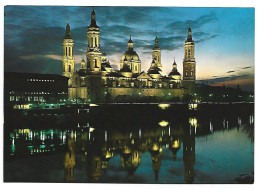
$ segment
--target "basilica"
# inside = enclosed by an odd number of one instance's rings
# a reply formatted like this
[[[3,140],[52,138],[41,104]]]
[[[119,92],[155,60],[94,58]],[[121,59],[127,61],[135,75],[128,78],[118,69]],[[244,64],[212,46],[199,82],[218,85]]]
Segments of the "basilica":
[[[163,75],[162,71],[163,67],[161,61],[161,50],[159,46],[159,40],[156,34],[154,42],[154,46],[151,52],[151,67],[146,71],[142,70],[142,65],[140,57],[134,49],[134,43],[130,35],[126,50],[117,64],[121,66],[119,70],[114,70],[111,65],[107,57],[106,53],[101,51],[100,46],[100,29],[96,22],[96,14],[93,7],[90,24],[87,28],[87,43],[86,60],[82,59],[79,70],[75,70],[75,60],[73,52],[74,41],[71,34],[69,22],[67,23],[65,36],[63,42],[63,56],[62,61],[63,71],[62,75],[68,77],[68,92],[70,100],[78,100],[89,103],[93,102],[98,103],[113,102],[117,102],[123,99],[132,99],[153,98],[162,101],[166,101],[175,98],[182,99],[185,93],[187,93],[194,86],[196,78],[196,64],[194,56],[194,43],[190,26],[189,25],[187,39],[184,44],[183,74],[183,78],[178,71],[175,57],[172,66],[172,71],[167,75]]]

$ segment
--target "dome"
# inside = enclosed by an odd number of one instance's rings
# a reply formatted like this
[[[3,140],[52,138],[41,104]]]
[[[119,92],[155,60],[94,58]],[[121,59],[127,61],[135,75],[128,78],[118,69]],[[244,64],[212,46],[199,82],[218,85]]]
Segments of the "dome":
[[[174,70],[170,72],[169,75],[169,76],[174,75],[180,75],[178,76],[182,75],[176,70]]]
[[[148,72],[148,74],[159,74],[160,75],[159,71],[156,69],[150,69]]]
[[[139,61],[139,57],[137,53],[135,53],[137,52],[133,50],[129,50],[127,51],[126,51],[123,55],[121,59],[123,61],[133,61],[131,60]]]

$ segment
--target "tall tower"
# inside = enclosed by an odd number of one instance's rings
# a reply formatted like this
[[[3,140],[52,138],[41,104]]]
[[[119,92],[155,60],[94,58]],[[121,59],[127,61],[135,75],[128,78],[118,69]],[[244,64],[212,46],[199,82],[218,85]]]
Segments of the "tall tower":
[[[156,35],[154,47],[152,51],[152,59],[155,60],[155,64],[156,62],[158,69],[159,67],[160,74],[162,70],[161,57],[161,51],[159,47],[159,43],[158,38],[156,33]]]
[[[183,69],[183,85],[189,88],[195,85],[196,77],[196,65],[194,53],[195,45],[193,40],[192,39],[192,33],[190,25],[190,22],[189,25],[187,39],[184,44],[184,50]]]
[[[101,70],[101,57],[102,53],[100,49],[100,31],[99,27],[96,23],[96,15],[94,9],[94,7],[91,14],[91,22],[89,26],[87,28],[87,45],[88,43],[86,55],[87,59],[87,67],[89,71],[93,72],[97,72]]]
[[[64,36],[63,43],[63,57],[62,59],[63,71],[62,75],[67,77],[71,77],[74,71],[75,58],[74,58],[73,54],[73,50],[74,40],[73,40],[71,35],[70,30],[69,20],[67,20],[66,31],[65,38]]]

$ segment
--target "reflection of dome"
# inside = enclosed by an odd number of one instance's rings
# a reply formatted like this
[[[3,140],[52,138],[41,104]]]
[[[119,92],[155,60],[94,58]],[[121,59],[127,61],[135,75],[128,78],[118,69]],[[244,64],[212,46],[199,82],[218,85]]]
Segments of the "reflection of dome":
[[[127,169],[132,169],[136,170],[138,167],[141,161],[141,153],[138,151],[134,151],[133,153],[125,155],[123,154],[121,157],[121,162],[123,167]]]
[[[173,157],[174,161],[175,161],[177,157],[177,153],[181,146],[180,140],[178,139],[179,140],[174,140],[173,143],[170,144],[170,148],[173,153]]]
[[[102,165],[101,166],[104,171],[107,169],[108,164],[109,160],[113,157],[113,153],[112,153],[109,151],[104,151],[102,155]]]
[[[128,147],[127,147],[123,149],[122,154],[129,154],[133,151]]]
[[[136,170],[140,164],[141,160],[141,153],[138,151],[134,151],[134,152],[126,154],[122,154],[120,159],[121,161],[122,166],[127,170],[128,174],[128,179],[131,180],[133,179],[133,175]]]

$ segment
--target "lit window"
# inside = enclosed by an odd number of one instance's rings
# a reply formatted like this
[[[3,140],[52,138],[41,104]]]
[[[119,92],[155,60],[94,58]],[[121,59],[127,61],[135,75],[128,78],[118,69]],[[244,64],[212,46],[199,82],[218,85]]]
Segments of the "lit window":
[[[10,101],[14,101],[15,97],[14,99],[14,96],[10,96]]]

